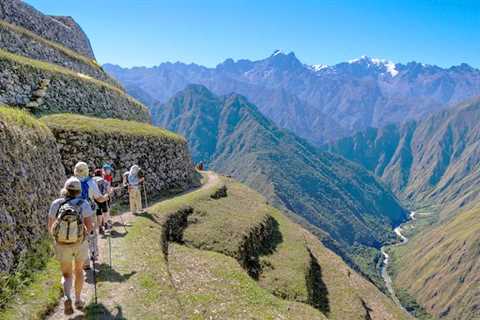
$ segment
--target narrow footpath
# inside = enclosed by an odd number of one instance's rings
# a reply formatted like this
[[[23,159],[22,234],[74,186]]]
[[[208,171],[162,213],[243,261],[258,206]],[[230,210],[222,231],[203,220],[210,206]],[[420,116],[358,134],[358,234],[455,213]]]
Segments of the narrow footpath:
[[[110,266],[110,247],[112,250],[112,258],[113,262],[112,267],[115,268],[115,259],[122,248],[117,246],[115,234],[120,233],[127,233],[132,221],[137,217],[130,212],[123,212],[112,217],[113,227],[110,236],[99,236],[98,240],[99,254],[99,259],[96,264],[97,275],[99,271],[98,266]],[[73,314],[68,316],[64,314],[63,299],[59,299],[59,303],[51,313],[44,318],[47,320],[63,320],[67,319],[72,320],[88,319],[83,311],[75,310]],[[215,172],[202,172],[206,180],[201,187],[192,189],[172,196],[166,197],[156,202],[153,206],[163,201],[193,192],[209,188],[218,183],[219,177]],[[82,298],[88,306],[92,301],[93,303],[94,293],[93,271],[86,271],[86,279],[82,293]],[[56,280],[60,281],[60,272],[59,276]],[[102,301],[102,303],[108,303],[108,301]],[[143,209],[148,212],[149,208]]]

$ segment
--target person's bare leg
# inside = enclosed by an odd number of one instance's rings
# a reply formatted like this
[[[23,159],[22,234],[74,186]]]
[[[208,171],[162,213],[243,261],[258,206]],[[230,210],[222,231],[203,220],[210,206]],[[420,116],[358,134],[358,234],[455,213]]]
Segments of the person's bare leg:
[[[83,288],[84,282],[84,270],[83,272],[84,261],[78,260],[80,261],[75,261],[75,265],[74,269],[75,275],[75,299],[76,303],[80,301],[81,301],[81,293]]]
[[[61,279],[61,281],[64,293],[64,296],[69,299],[71,298],[71,291],[73,279],[72,278],[72,262],[61,262],[62,281]]]
[[[71,298],[71,291],[73,279],[72,274],[72,263],[71,261],[69,262],[61,262],[61,266],[60,266],[62,274],[62,279],[61,281],[64,293],[64,314],[69,315],[73,313],[72,303]]]

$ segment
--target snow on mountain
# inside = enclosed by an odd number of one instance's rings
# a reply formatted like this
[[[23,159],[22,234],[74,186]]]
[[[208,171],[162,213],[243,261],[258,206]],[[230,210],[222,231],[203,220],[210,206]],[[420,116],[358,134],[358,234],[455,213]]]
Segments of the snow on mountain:
[[[315,65],[311,65],[310,67],[313,71],[317,72],[323,69],[325,69],[329,67],[328,65],[324,64],[313,64]]]

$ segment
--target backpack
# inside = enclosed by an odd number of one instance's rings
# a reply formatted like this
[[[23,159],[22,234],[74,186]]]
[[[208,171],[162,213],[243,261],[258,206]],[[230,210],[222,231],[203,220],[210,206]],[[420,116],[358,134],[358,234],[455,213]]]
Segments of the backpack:
[[[83,200],[90,201],[89,194],[89,184],[88,184],[91,179],[91,177],[87,177],[85,180],[81,181],[81,187],[82,191],[81,193],[81,197]]]
[[[80,200],[77,204],[72,204],[72,199],[70,198],[63,202],[59,207],[56,217],[53,233],[56,242],[64,244],[74,244],[83,241],[84,237],[84,227],[81,206],[84,200]]]

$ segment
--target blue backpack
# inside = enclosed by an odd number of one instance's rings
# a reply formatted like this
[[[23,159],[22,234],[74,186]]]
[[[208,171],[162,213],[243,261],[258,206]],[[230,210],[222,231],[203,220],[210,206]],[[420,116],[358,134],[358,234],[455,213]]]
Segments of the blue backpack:
[[[89,195],[89,184],[88,184],[91,179],[91,177],[89,177],[82,181],[81,182],[81,190],[82,188],[81,197],[82,199],[90,202]]]

